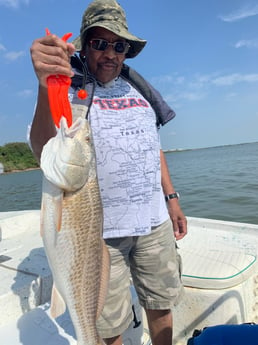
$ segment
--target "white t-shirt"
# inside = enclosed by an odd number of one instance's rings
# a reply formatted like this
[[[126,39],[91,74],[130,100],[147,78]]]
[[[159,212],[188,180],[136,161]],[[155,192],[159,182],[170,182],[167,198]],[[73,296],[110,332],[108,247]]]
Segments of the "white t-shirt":
[[[151,231],[151,226],[156,226],[168,219],[168,214],[161,185],[160,158],[160,143],[155,114],[149,103],[145,100],[141,94],[121,77],[105,86],[96,86],[92,103],[89,114],[97,160],[98,177],[104,212],[104,238],[109,238],[144,235]]]

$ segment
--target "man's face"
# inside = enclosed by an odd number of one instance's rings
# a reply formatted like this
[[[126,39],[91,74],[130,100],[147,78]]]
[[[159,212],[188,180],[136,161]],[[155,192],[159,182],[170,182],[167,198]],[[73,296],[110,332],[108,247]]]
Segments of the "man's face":
[[[110,31],[100,27],[95,28],[91,29],[86,45],[85,49],[81,54],[85,54],[87,65],[91,74],[93,74],[97,80],[103,83],[107,83],[115,78],[120,74],[125,57],[125,53],[116,53],[111,45],[108,46],[106,50],[102,51],[94,49],[89,42],[94,39],[102,39],[107,41],[110,43],[126,41]]]

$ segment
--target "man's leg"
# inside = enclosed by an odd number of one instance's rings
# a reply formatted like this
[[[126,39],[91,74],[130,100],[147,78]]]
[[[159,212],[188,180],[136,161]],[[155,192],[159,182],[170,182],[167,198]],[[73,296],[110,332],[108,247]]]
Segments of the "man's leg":
[[[151,336],[154,345],[172,345],[172,319],[171,308],[178,303],[183,292],[183,288],[180,275],[181,269],[181,262],[180,257],[177,252],[173,229],[171,221],[168,220],[157,227],[154,227],[149,235],[138,237],[130,257],[131,271],[136,291],[141,305],[145,308]]]
[[[128,254],[131,248],[132,238],[119,238],[117,239],[107,239],[106,242],[110,255],[111,261],[109,287],[108,292],[105,300],[105,304],[100,316],[97,321],[97,329],[101,338],[105,340],[107,345],[121,345],[122,343],[120,335],[127,329],[133,319],[133,315],[131,302],[130,281],[130,275]]]
[[[148,322],[151,337],[152,341],[152,345],[172,345],[172,315],[171,310],[155,310],[145,309]]]
[[[153,310],[147,309],[146,312],[148,323],[149,328],[152,341],[152,345],[172,345],[172,314],[170,310]],[[104,339],[106,345],[122,345],[122,339],[121,335],[116,337],[107,339]]]

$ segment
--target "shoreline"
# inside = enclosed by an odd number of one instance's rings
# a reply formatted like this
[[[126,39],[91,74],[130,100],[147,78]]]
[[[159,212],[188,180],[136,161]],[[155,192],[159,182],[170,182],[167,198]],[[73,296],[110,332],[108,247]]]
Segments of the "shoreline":
[[[6,172],[2,172],[0,175],[1,177],[1,175],[5,175],[13,173],[16,173],[29,171],[36,170],[40,170],[40,167],[36,167],[34,168],[28,168],[21,170],[16,169],[11,171]]]

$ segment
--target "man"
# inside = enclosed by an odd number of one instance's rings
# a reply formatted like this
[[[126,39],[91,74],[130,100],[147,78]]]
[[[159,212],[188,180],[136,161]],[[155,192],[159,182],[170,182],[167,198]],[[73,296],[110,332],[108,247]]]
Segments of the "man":
[[[129,287],[131,274],[141,305],[145,308],[153,345],[172,345],[172,319],[171,308],[179,301],[182,291],[182,285],[180,277],[180,258],[177,253],[175,241],[184,237],[187,232],[186,219],[180,207],[177,194],[174,189],[163,152],[160,148],[158,126],[165,123],[174,117],[174,113],[161,98],[159,94],[135,72],[124,64],[124,59],[135,57],[144,47],[145,41],[129,33],[124,12],[115,0],[94,0],[83,14],[80,36],[73,44],[66,43],[54,35],[49,35],[34,41],[31,48],[31,55],[34,68],[39,81],[38,99],[30,136],[31,144],[35,155],[40,159],[41,149],[48,139],[56,134],[49,107],[46,82],[47,77],[52,74],[59,74],[72,77],[72,87],[69,92],[71,102],[84,102],[77,97],[78,89],[87,87],[90,93],[87,102],[90,102],[87,117],[91,125],[96,153],[98,176],[104,212],[104,237],[111,256],[111,273],[109,290],[104,309],[97,325],[100,334],[107,345],[122,345],[121,335],[132,321],[132,313]],[[69,57],[75,53],[75,46],[80,53],[72,57],[72,70]]]

